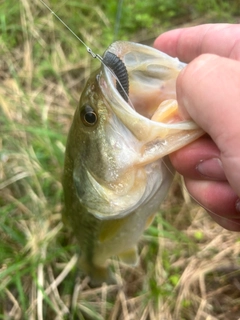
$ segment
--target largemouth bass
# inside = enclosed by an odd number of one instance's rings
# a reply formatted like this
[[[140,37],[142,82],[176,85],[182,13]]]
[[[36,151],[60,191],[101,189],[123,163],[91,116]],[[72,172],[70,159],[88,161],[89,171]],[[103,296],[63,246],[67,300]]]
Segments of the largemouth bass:
[[[113,256],[117,256],[126,263],[134,265],[138,262],[137,244],[143,232],[151,223],[170,187],[173,177],[172,169],[168,159],[167,155],[200,137],[204,133],[192,121],[182,119],[178,112],[178,107],[176,99],[176,78],[185,65],[178,60],[150,47],[134,43],[118,41],[112,44],[105,53],[103,57],[103,63],[98,71],[88,80],[75,113],[67,141],[63,181],[65,202],[64,221],[70,225],[74,232],[80,247],[80,269],[91,278],[92,285],[98,286],[103,282],[109,283],[113,282],[113,278],[107,266],[107,259]]]

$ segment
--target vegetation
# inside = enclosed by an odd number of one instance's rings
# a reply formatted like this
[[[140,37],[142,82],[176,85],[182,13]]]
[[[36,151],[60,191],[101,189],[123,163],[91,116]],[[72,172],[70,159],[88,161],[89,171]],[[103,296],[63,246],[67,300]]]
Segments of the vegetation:
[[[127,320],[144,319],[190,319],[240,319],[240,236],[224,230],[213,222],[202,208],[191,202],[178,177],[175,182],[154,223],[146,232],[139,246],[141,260],[139,267],[131,268],[112,260],[112,266],[119,284],[95,289],[88,287],[88,278],[80,280],[77,267],[77,248],[73,235],[61,222],[62,200],[61,176],[67,132],[85,80],[99,64],[86,53],[85,48],[70,33],[43,5],[39,0],[21,0],[17,1],[1,0],[0,5],[0,80],[0,294],[0,319],[95,319],[122,319]],[[231,22],[239,21],[239,1],[203,0],[187,0],[181,1],[173,0],[125,1],[121,8],[116,1],[91,0],[85,1],[65,0],[52,0],[47,2],[56,13],[96,52],[101,54],[114,38],[141,41],[152,38],[165,30],[181,25],[220,21]]]

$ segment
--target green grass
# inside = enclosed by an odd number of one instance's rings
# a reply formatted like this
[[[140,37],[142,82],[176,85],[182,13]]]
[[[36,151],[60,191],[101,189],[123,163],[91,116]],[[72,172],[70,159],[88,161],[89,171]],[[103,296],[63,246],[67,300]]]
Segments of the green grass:
[[[0,2],[0,79],[0,272],[0,319],[125,319],[135,319],[236,319],[240,318],[239,261],[239,235],[222,229],[210,220],[204,210],[191,203],[186,203],[187,197],[182,193],[180,179],[176,180],[154,223],[146,232],[139,245],[140,265],[135,268],[120,265],[118,261],[112,260],[112,268],[116,274],[118,285],[93,289],[89,288],[87,279],[80,280],[77,267],[77,248],[73,235],[61,222],[62,202],[61,179],[66,139],[74,110],[78,102],[84,82],[99,63],[90,57],[83,46],[36,0],[6,1]],[[141,41],[157,36],[162,31],[179,25],[214,21],[237,21],[238,1],[195,1],[174,1],[135,1],[123,2],[118,39]],[[116,23],[117,1],[51,1],[47,3],[94,51],[101,54],[116,36],[113,32]]]

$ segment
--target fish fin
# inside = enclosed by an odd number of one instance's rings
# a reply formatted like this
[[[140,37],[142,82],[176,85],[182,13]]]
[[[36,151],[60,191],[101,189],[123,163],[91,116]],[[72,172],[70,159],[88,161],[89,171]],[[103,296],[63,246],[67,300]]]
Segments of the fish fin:
[[[106,267],[96,266],[92,266],[89,273],[90,279],[90,286],[93,287],[98,287],[105,283],[108,285],[112,284],[116,284],[116,280],[110,269]]]
[[[103,265],[97,265],[93,263],[90,263],[86,261],[85,257],[80,257],[79,262],[79,267],[83,274],[89,276],[90,280],[90,286],[93,287],[98,287],[105,283],[109,285],[111,284],[115,284],[116,280],[111,271],[108,267],[107,264]]]
[[[102,242],[109,240],[115,236],[126,221],[128,219],[124,218],[123,219],[119,219],[108,221],[103,221],[99,235],[98,239],[101,243]]]
[[[130,249],[125,251],[118,255],[121,261],[127,264],[132,265],[137,265],[139,259],[138,254],[137,247],[134,247]]]
[[[155,213],[153,214],[151,214],[148,218],[145,225],[145,229],[147,229],[152,223],[155,217]]]

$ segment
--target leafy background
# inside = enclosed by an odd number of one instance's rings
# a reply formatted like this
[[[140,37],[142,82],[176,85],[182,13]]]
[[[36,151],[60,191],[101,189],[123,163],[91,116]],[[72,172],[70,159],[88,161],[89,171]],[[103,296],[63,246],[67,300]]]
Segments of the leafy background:
[[[100,65],[87,54],[85,49],[55,17],[37,0],[21,0],[17,1],[1,0],[0,7],[0,186],[0,319],[122,319],[127,320],[144,319],[225,319],[236,320],[240,318],[240,238],[238,233],[229,232],[214,223],[202,208],[193,203],[182,184],[181,179],[177,177],[152,226],[146,231],[139,246],[140,264],[136,269],[124,266],[114,259],[110,264],[118,280],[117,285],[91,289],[88,285],[88,279],[80,279],[77,267],[78,248],[73,235],[61,222],[62,200],[61,178],[67,132],[84,83],[91,73]],[[122,39],[151,44],[154,38],[163,31],[181,26],[186,26],[209,22],[239,22],[239,1],[195,0],[172,1],[154,0],[143,1],[137,0],[119,2],[98,0],[73,1],[51,0],[46,3],[96,52],[101,54],[114,39]]]

